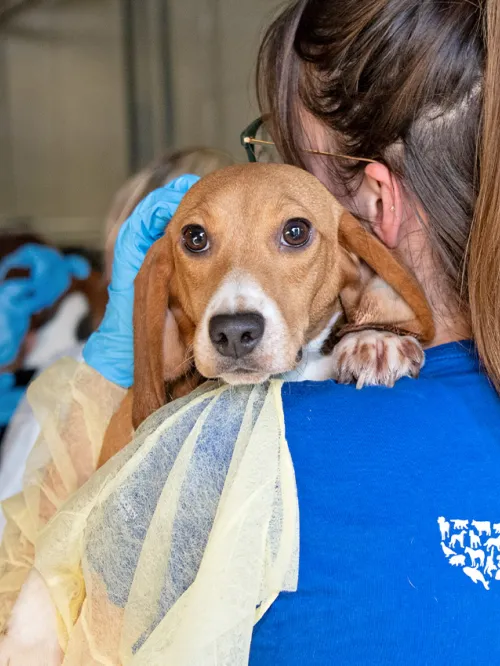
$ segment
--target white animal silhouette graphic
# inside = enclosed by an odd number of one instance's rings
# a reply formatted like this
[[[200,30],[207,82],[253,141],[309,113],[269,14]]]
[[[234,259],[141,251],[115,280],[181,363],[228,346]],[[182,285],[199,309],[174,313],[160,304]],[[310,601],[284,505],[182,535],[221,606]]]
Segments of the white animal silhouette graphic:
[[[463,531],[458,534],[456,534],[452,535],[450,543],[450,547],[452,548],[456,547],[456,545],[458,542],[463,550],[464,546],[464,539],[466,532],[464,529]]]
[[[478,569],[470,567],[463,567],[463,571],[474,583],[481,582],[486,590],[489,590],[489,583],[485,579],[482,573]]]
[[[475,527],[478,532],[480,536],[484,533],[488,536],[491,536],[491,523],[488,521],[477,521],[473,520],[472,522],[472,526]]]
[[[454,529],[459,530],[467,529],[468,527],[469,522],[470,521],[466,520],[450,519],[453,524]]]
[[[487,557],[485,566],[484,571],[485,574],[490,576],[490,578],[493,574],[492,571],[498,570],[498,568],[495,564],[493,558],[493,553],[492,551],[488,557]]]
[[[495,580],[500,580],[500,569],[498,569],[495,576]]]
[[[493,530],[494,530],[496,534],[500,534],[500,523],[497,523],[493,525]]]
[[[465,566],[466,560],[465,555],[454,555],[454,556],[450,558],[449,563],[453,566]]]
[[[487,550],[490,551],[494,548],[495,548],[500,551],[500,536],[499,536],[495,538],[492,537],[488,539],[484,545]]]
[[[440,516],[437,520],[441,534],[441,540],[444,541],[449,538],[450,534],[450,523],[446,521],[444,517]]]
[[[470,547],[473,548],[480,547],[481,545],[481,540],[479,536],[475,534],[474,530],[469,530],[470,543]]]
[[[456,555],[456,553],[452,550],[446,546],[444,542],[441,542],[441,545],[443,552],[444,553],[446,557],[448,557]]]
[[[484,566],[485,555],[484,551],[480,550],[474,550],[466,546],[465,551],[470,556],[472,565],[475,565],[476,559],[479,560],[480,566]]]

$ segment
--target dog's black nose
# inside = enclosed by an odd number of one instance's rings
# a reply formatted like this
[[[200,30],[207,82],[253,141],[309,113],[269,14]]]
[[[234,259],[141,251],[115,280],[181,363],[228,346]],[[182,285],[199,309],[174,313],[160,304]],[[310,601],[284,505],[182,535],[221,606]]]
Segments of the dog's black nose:
[[[251,352],[257,345],[263,336],[265,326],[265,322],[263,316],[257,313],[252,313],[227,314],[217,315],[212,318],[209,323],[209,336],[214,346],[221,355],[237,359],[245,356]]]

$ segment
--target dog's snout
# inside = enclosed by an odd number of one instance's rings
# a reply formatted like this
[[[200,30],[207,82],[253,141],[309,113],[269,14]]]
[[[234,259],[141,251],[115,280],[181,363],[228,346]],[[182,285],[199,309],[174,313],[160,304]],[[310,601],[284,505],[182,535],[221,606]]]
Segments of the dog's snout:
[[[225,314],[220,314],[212,317],[209,323],[209,336],[214,346],[221,355],[237,359],[248,355],[257,345],[264,335],[265,323],[263,316],[258,313],[249,313]]]

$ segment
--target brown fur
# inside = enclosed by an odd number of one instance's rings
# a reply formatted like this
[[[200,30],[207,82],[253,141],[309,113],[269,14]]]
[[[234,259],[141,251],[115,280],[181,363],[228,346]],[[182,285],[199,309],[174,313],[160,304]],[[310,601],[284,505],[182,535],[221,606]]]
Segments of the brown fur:
[[[205,177],[186,195],[162,238],[153,245],[137,277],[134,314],[135,358],[134,388],[111,423],[100,464],[129,440],[123,435],[136,427],[169,400],[169,386],[181,381],[176,397],[192,389],[202,376],[213,377],[221,374],[214,354],[200,343],[199,327],[208,304],[229,271],[238,270],[255,277],[267,295],[277,303],[288,330],[283,343],[289,367],[272,368],[271,375],[291,369],[298,350],[323,330],[338,306],[339,294],[347,315],[347,328],[390,327],[409,332],[426,343],[433,338],[432,316],[420,287],[389,251],[344,210],[316,178],[301,170],[289,166],[256,164],[230,167]],[[283,249],[279,243],[280,230],[286,219],[304,217],[311,221],[315,235],[309,247],[298,250]],[[188,224],[200,224],[208,231],[211,249],[199,256],[186,251],[181,241],[181,231]],[[193,351],[199,373],[186,382],[186,373],[193,370]],[[382,283],[375,273],[388,283]],[[371,269],[360,262],[362,258]]]

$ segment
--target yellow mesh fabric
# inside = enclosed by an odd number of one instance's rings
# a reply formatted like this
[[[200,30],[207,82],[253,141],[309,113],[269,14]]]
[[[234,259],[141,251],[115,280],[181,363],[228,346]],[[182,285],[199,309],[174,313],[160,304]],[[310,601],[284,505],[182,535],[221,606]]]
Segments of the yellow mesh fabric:
[[[46,581],[59,615],[60,641],[65,653],[64,666],[97,664],[147,666],[170,664],[177,666],[241,666],[248,663],[252,627],[282,591],[295,591],[298,577],[298,505],[293,467],[285,438],[280,381],[273,381],[262,386],[233,388],[209,382],[188,397],[169,404],[152,415],[137,432],[133,441],[77,490],[37,534],[34,565]],[[52,442],[60,435],[61,426],[50,429]],[[73,469],[72,482],[77,485],[79,476]],[[75,418],[74,425],[80,430],[82,422]],[[95,392],[94,403],[102,398]]]
[[[28,390],[28,398],[41,428],[41,433],[29,457],[23,486],[23,492],[4,502],[2,508],[7,521],[0,550],[0,632],[4,626],[17,595],[33,564],[35,539],[38,533],[56,511],[89,477],[95,470],[105,432],[110,419],[123,398],[125,391],[107,381],[93,369],[72,359],[65,358],[57,362],[36,379]]]

